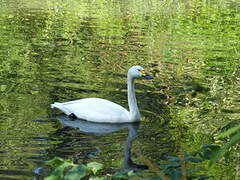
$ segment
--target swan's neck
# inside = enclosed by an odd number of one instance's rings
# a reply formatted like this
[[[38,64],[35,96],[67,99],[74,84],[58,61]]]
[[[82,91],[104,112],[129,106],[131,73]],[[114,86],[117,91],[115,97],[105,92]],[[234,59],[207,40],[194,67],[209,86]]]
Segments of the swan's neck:
[[[132,77],[128,76],[128,80],[127,84],[128,88],[128,102],[130,114],[130,120],[134,121],[138,121],[140,118],[140,114],[137,104],[136,96],[135,94],[134,79]]]

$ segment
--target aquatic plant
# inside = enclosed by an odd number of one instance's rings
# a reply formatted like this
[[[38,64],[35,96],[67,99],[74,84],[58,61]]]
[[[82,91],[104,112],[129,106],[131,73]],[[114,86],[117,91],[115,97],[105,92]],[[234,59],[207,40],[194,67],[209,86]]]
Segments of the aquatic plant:
[[[145,180],[162,180],[199,179],[207,179],[211,177],[205,174],[206,170],[199,168],[195,168],[190,164],[195,164],[210,160],[214,155],[220,148],[218,145],[205,145],[196,152],[186,153],[180,156],[166,156],[164,161],[159,165],[157,165],[141,155],[143,161],[150,169],[143,171],[135,171],[133,170],[129,171],[117,172],[113,174],[104,174],[103,164],[96,162],[92,162],[85,164],[75,164],[70,160],[65,160],[61,158],[57,157],[53,159],[46,162],[46,165],[50,165],[53,169],[52,173],[47,177],[43,180],[74,180],[79,179],[102,180],[134,179]]]

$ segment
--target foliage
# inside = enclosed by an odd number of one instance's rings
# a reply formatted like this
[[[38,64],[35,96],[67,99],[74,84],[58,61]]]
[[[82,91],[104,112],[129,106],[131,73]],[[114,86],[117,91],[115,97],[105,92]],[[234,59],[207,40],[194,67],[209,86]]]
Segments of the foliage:
[[[201,162],[207,161],[211,164],[216,163],[216,160],[220,158],[226,151],[229,147],[233,145],[236,141],[236,137],[239,138],[239,131],[237,134],[236,132],[240,127],[238,126],[229,130],[219,135],[219,137],[225,137],[230,135],[236,133],[237,137],[233,136],[227,144],[221,148],[219,145],[207,144],[202,146],[199,150],[189,153],[185,153],[181,156],[166,156],[163,164],[163,162],[158,166],[152,162],[143,158],[142,158],[144,162],[148,165],[150,173],[146,176],[144,172],[129,171],[117,172],[111,175],[110,174],[104,175],[100,172],[103,170],[103,164],[95,162],[91,162],[86,165],[81,164],[79,165],[75,164],[71,161],[56,157],[53,159],[46,162],[46,165],[53,167],[53,172],[47,177],[43,180],[73,180],[80,179],[101,180],[120,180],[129,179],[150,180],[170,180],[193,179],[197,179],[201,180],[208,179],[211,177],[202,172],[207,172],[206,169],[198,168],[192,168],[192,164],[203,163]],[[238,138],[237,142],[239,142]]]
[[[238,126],[230,128],[226,131],[222,133],[218,136],[219,139],[223,138],[230,137],[229,141],[222,146],[219,150],[215,152],[214,156],[211,161],[210,163],[211,165],[213,164],[222,157],[225,153],[229,151],[229,147],[230,148],[234,146],[239,143],[240,143],[240,125],[238,125]]]
[[[145,163],[149,166],[150,175],[146,177],[146,173],[142,172],[129,171],[117,172],[111,175],[110,174],[104,175],[100,172],[103,170],[103,165],[99,163],[95,162],[91,162],[86,165],[81,164],[77,165],[72,162],[68,160],[64,160],[58,157],[55,158],[46,162],[46,164],[52,166],[54,169],[50,175],[43,180],[71,180],[82,179],[86,178],[92,180],[111,180],[136,179],[143,180],[154,180],[156,179],[161,180],[165,180],[196,179],[207,179],[211,177],[207,175],[202,173],[207,170],[201,169],[195,169],[191,167],[186,167],[189,166],[193,163],[194,164],[201,163],[212,158],[214,153],[220,148],[216,145],[204,145],[201,149],[195,152],[187,153],[180,157],[168,156],[165,159],[165,163],[161,163],[159,167],[148,160],[145,159]]]
[[[46,165],[49,165],[53,167],[54,169],[51,174],[51,175],[45,178],[44,180],[61,180],[59,179],[69,180],[82,179],[83,177],[87,177],[93,180],[93,179],[97,180],[98,179],[106,179],[108,178],[93,177],[93,175],[97,175],[95,174],[103,168],[102,164],[95,162],[88,163],[85,167],[85,165],[77,165],[72,162],[73,161],[66,160],[60,159],[62,158],[55,157],[55,158],[46,162]]]
[[[163,165],[161,165],[161,168],[164,174],[165,174],[173,180],[186,179],[207,179],[211,177],[205,174],[206,173],[207,173],[206,169],[198,168],[192,168],[195,167],[191,165],[196,164],[211,160],[211,159],[216,151],[220,148],[218,145],[210,145],[206,144],[201,147],[198,151],[191,152],[189,153],[187,152],[183,155],[179,157],[172,157],[170,156],[166,158],[166,159],[168,163]]]

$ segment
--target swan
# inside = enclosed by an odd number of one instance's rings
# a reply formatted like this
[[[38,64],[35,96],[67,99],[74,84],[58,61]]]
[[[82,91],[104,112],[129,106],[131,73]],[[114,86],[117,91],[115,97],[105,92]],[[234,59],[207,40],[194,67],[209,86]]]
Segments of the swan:
[[[100,98],[86,98],[62,103],[56,102],[51,104],[51,108],[56,108],[60,110],[67,115],[71,116],[88,121],[103,123],[127,123],[136,122],[140,120],[140,113],[138,108],[135,94],[134,81],[135,79],[140,78],[152,79],[152,77],[145,72],[143,67],[136,65],[138,66],[133,66],[128,70],[127,77],[128,101],[129,111],[123,107],[111,101]]]

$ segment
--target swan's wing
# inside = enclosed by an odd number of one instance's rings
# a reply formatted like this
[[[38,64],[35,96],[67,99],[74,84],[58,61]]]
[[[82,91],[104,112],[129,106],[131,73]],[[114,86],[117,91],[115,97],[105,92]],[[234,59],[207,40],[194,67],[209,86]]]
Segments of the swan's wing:
[[[79,118],[82,119],[90,121],[99,122],[107,122],[114,123],[129,122],[129,113],[126,109],[119,105],[110,101],[98,98],[87,98],[85,99],[77,100],[64,103],[55,103],[51,105],[54,109],[54,107],[59,109],[68,115],[72,114],[72,113]]]

